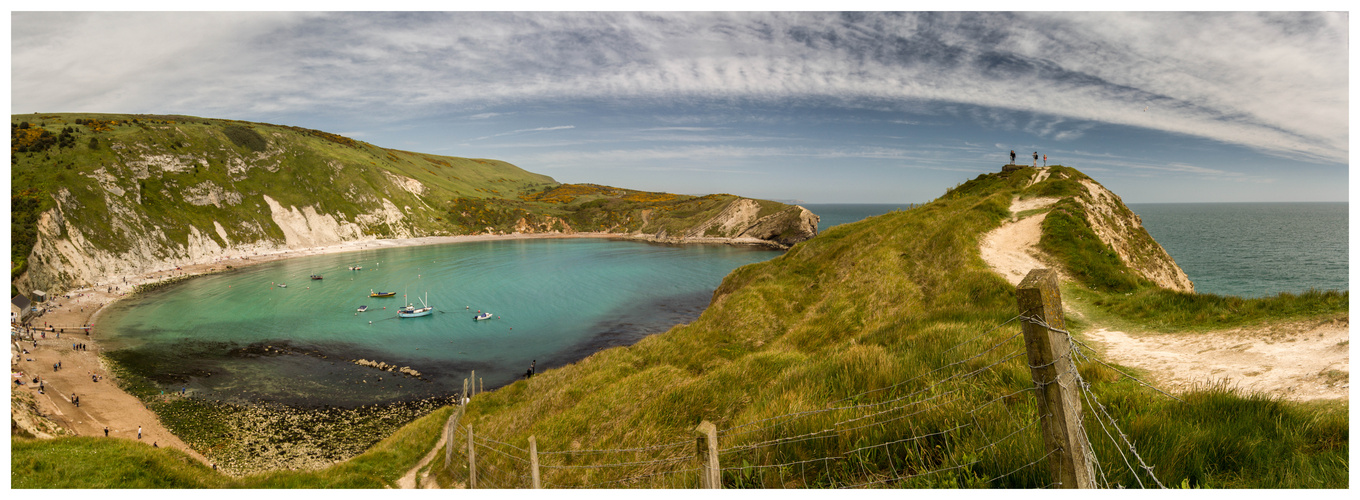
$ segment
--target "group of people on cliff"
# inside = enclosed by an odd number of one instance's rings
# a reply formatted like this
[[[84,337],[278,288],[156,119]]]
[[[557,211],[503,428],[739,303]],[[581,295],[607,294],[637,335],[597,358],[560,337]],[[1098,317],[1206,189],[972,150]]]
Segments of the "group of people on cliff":
[[[1039,155],[1036,150],[1033,154],[1034,162],[1032,166],[1037,167],[1039,166]],[[1010,164],[1015,165],[1016,154],[1014,150],[1010,150]],[[1043,161],[1044,165],[1046,168],[1047,159],[1047,155],[1043,154]]]

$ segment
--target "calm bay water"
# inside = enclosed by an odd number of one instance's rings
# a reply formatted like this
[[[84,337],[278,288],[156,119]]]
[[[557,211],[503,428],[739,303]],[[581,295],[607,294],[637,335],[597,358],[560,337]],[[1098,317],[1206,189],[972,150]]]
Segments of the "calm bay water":
[[[196,396],[228,401],[347,406],[385,403],[452,394],[473,369],[488,389],[515,381],[535,359],[539,370],[574,362],[600,349],[627,344],[697,318],[723,277],[735,268],[779,255],[777,251],[717,245],[678,246],[592,239],[512,240],[396,248],[298,258],[242,268],[230,273],[201,277],[116,304],[99,321],[109,349],[122,349],[125,364],[170,389],[186,387]],[[406,299],[419,306],[425,295],[437,312],[429,317],[397,319],[394,312]],[[354,358],[412,367],[425,381],[352,364]],[[398,292],[396,298],[369,298],[370,290]],[[492,312],[498,319],[474,322],[477,310]],[[308,280],[310,274],[323,274],[323,281]],[[348,271],[350,265],[363,265],[363,271]],[[369,312],[355,312],[359,305],[369,305]]]
[[[1194,283],[1197,292],[1248,297],[1272,296],[1282,292],[1299,293],[1311,288],[1326,290],[1348,290],[1348,203],[1206,203],[1184,204],[1129,204],[1130,208],[1140,216],[1146,229],[1171,255]]]
[[[738,266],[770,259],[780,252],[732,246],[676,246],[593,239],[513,240],[385,249],[291,259],[195,279],[113,305],[99,320],[109,349],[121,349],[127,366],[171,389],[186,387],[197,396],[236,402],[278,402],[295,405],[357,406],[450,395],[474,369],[488,389],[514,381],[536,360],[539,370],[571,363],[601,349],[628,344],[699,317],[723,277]],[[1348,290],[1348,219],[1346,203],[1261,204],[1135,204],[1130,206],[1189,276],[1199,292],[1258,297],[1313,288]],[[819,230],[896,210],[910,209],[911,204],[808,204],[821,218]],[[418,304],[427,294],[437,313],[427,318],[396,319],[395,310],[404,300]],[[419,370],[422,380],[354,365],[352,359],[368,359]],[[478,309],[498,315],[496,320],[476,322],[472,319]],[[396,298],[369,298],[370,290],[398,292]],[[326,276],[321,282],[306,279],[312,273]],[[363,265],[364,271],[347,271],[350,265]],[[369,305],[369,312],[356,313],[358,305]]]

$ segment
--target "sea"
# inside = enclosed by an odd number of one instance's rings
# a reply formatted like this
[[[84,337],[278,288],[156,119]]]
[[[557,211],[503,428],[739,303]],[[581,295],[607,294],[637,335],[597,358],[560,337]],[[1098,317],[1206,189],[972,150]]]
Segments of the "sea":
[[[539,371],[575,362],[601,349],[628,345],[699,317],[724,276],[740,266],[772,259],[782,252],[757,248],[720,245],[670,245],[607,239],[526,239],[390,248],[288,259],[200,277],[118,302],[102,314],[98,327],[107,348],[128,368],[170,390],[183,390],[194,396],[236,403],[278,403],[300,407],[386,404],[455,394],[473,374],[487,390],[522,378],[532,362]],[[1347,203],[1247,204],[1139,204],[1129,205],[1203,293],[1260,297],[1312,288],[1348,290]],[[806,204],[821,217],[819,230],[914,206],[907,204]],[[406,303],[433,306],[437,313],[423,318],[396,318],[395,309]],[[356,359],[419,371],[418,378],[361,366]],[[393,298],[371,298],[373,291],[396,292]],[[484,310],[495,318],[476,322],[473,316]]]
[[[1312,203],[1211,203],[1127,204],[1141,219],[1148,233],[1165,248],[1194,284],[1196,292],[1256,298],[1288,293],[1297,294],[1311,289],[1348,291],[1349,282],[1348,247],[1348,202],[1316,202]]]

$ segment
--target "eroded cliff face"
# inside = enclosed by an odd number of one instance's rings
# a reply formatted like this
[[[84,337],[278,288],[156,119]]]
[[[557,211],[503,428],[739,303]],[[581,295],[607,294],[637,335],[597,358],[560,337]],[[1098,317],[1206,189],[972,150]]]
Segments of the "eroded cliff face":
[[[401,210],[385,197],[370,213],[362,213],[348,220],[342,215],[320,213],[316,206],[285,206],[267,195],[260,196],[268,207],[268,228],[254,220],[213,220],[207,232],[191,224],[182,242],[170,237],[143,213],[110,198],[111,217],[108,221],[118,239],[118,245],[97,244],[85,233],[90,232],[64,215],[68,210],[81,210],[63,190],[55,209],[43,213],[40,219],[37,242],[30,257],[31,266],[19,283],[24,290],[62,290],[114,283],[120,277],[170,269],[179,266],[293,250],[334,245],[352,241],[377,239],[376,234],[389,234],[399,238],[415,237],[418,233],[408,226]],[[272,235],[281,232],[282,238]]]
[[[230,181],[205,180],[182,186],[169,175],[207,166],[207,159],[140,152],[145,148],[114,143],[111,148],[118,160],[85,175],[95,182],[61,189],[52,196],[56,206],[40,215],[27,273],[15,280],[21,290],[59,291],[120,282],[121,277],[171,269],[178,266],[384,237],[407,238],[426,235],[409,216],[413,210],[399,208],[383,191],[412,196],[423,191],[419,181],[383,171],[386,184],[375,192],[350,189],[337,194],[347,204],[346,211],[326,211],[319,202],[299,206],[281,202],[268,194],[243,192]],[[282,169],[279,147],[256,154],[230,157],[226,164],[230,178],[244,180],[251,170],[270,172]],[[333,178],[338,187],[344,186],[343,175],[338,167]],[[280,186],[281,193],[295,186]]]
[[[718,214],[709,220],[695,226],[675,238],[679,240],[700,240],[706,238],[725,238],[737,240],[760,240],[785,248],[816,236],[819,217],[801,206],[792,205],[775,213],[760,217],[761,205],[755,200],[742,198],[734,201]]]
[[[1194,292],[1193,283],[1162,246],[1151,237],[1141,223],[1141,219],[1126,206],[1119,197],[1097,183],[1088,179],[1082,179],[1081,183],[1087,191],[1088,196],[1075,198],[1086,211],[1087,221],[1094,232],[1113,249],[1123,262],[1142,276],[1163,288],[1190,293]]]

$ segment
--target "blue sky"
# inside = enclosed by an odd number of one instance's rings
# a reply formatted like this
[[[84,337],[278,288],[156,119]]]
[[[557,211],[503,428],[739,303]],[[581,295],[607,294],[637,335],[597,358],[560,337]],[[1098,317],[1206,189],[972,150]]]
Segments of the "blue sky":
[[[1012,148],[1026,160],[1033,151],[1093,176],[1128,202],[1343,201],[1348,199],[1349,20],[1346,13],[1149,13],[961,12],[955,13],[715,12],[504,12],[286,13],[260,12],[11,12],[11,112],[93,112],[182,114],[303,126],[345,135],[385,147],[456,156],[500,159],[559,180],[692,194],[722,193],[801,202],[926,202],[963,181],[1000,168]]]

